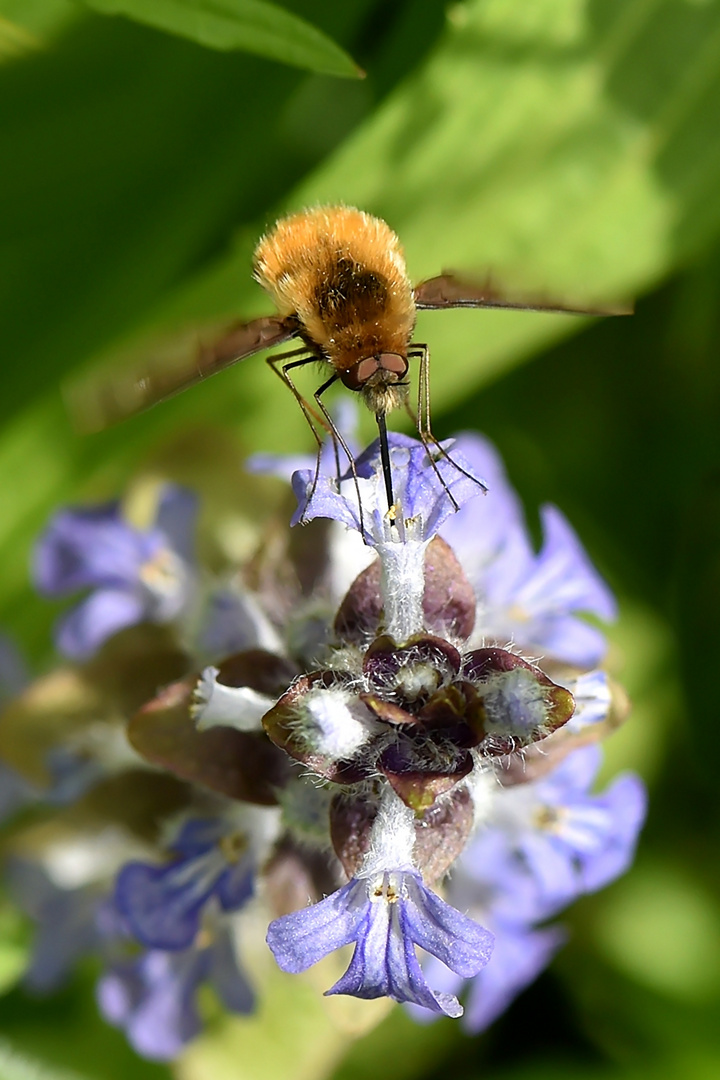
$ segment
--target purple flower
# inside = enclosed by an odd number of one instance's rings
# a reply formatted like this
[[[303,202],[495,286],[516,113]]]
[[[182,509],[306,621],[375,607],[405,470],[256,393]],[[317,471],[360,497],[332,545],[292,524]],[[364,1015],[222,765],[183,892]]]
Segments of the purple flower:
[[[187,602],[190,588],[192,553],[192,534],[197,508],[195,496],[180,487],[166,484],[153,526],[143,531],[131,525],[122,517],[121,504],[117,501],[93,507],[63,510],[56,514],[36,545],[33,572],[36,588],[46,596],[63,597],[80,590],[89,590],[88,595],[61,619],[56,630],[56,645],[60,652],[74,659],[85,659],[94,653],[105,640],[120,630],[146,620],[161,623],[170,621],[178,616]]]
[[[569,686],[576,703],[575,712],[567,724],[567,731],[577,733],[606,720],[612,705],[612,691],[607,674],[599,669],[582,674],[573,680],[569,680]]]
[[[238,586],[234,585],[215,590],[206,597],[198,631],[196,646],[200,655],[214,659],[223,658],[249,648],[260,648],[277,652],[283,648],[280,636],[253,596]]]
[[[0,824],[9,819],[22,809],[30,805],[37,800],[38,795],[33,786],[18,773],[10,767],[0,761]]]
[[[55,746],[47,753],[47,770],[51,778],[50,785],[43,789],[37,788],[9,766],[0,761],[0,824],[20,811],[34,805],[62,806],[74,802],[102,776],[102,768],[99,763],[60,746]]]
[[[481,493],[485,485],[473,469],[460,454],[452,453],[452,460],[438,454],[433,468],[424,445],[416,440],[400,434],[390,434],[389,441],[391,462],[396,490],[397,515],[395,537],[390,529],[378,439],[356,459],[357,489],[351,472],[346,472],[339,483],[334,473],[322,468],[313,491],[315,469],[300,470],[294,473],[292,483],[299,504],[292,523],[311,520],[317,517],[333,519],[365,534],[366,543],[376,547],[391,538],[404,539],[405,532],[415,540],[430,540],[455,508],[449,494],[460,507]],[[448,451],[453,444],[449,441],[441,445]],[[362,523],[359,509],[358,488],[362,507]]]
[[[188,821],[170,847],[179,856],[166,866],[154,866],[139,862],[127,863],[120,872],[116,882],[115,902],[130,932],[149,949],[182,950],[190,946],[198,935],[202,911],[213,896],[224,911],[235,911],[248,900],[253,890],[253,865],[243,837],[221,819]]]
[[[305,970],[327,954],[351,942],[355,942],[355,951],[347,971],[326,994],[345,994],[362,998],[389,997],[400,1002],[413,1002],[434,1012],[456,1017],[462,1014],[462,1007],[452,994],[437,993],[430,988],[417,959],[414,946],[419,945],[465,979],[475,975],[486,965],[491,953],[493,937],[487,930],[447,904],[425,887],[419,874],[411,870],[399,870],[353,879],[341,889],[316,905],[277,919],[269,927],[267,941],[281,969],[295,973]]]
[[[452,461],[438,455],[435,472],[421,443],[404,435],[390,434],[390,451],[399,509],[396,528],[390,529],[377,439],[356,461],[357,487],[349,470],[338,484],[334,456],[324,447],[318,481],[313,492],[314,464],[295,472],[291,481],[299,503],[292,524],[320,517],[334,519],[362,533],[358,499],[359,487],[365,543],[378,548],[388,541],[428,541],[438,531],[454,550],[478,595],[480,616],[474,637],[479,641],[513,642],[527,651],[539,652],[581,667],[594,667],[606,652],[604,634],[578,616],[588,613],[608,621],[615,617],[616,605],[609,588],[594,568],[575,533],[559,509],[549,505],[541,508],[544,542],[540,552],[535,552],[526,528],[520,500],[508,482],[500,458],[490,442],[469,432],[443,445],[451,451]],[[297,458],[255,462],[255,467],[286,476]],[[481,486],[489,488],[488,499],[477,499]],[[456,515],[446,486],[461,509]]]
[[[528,929],[518,926],[498,925],[496,929],[496,946],[492,963],[470,982],[463,1025],[469,1032],[476,1033],[488,1027],[511,1003],[518,994],[533,982],[549,963],[556,952],[565,941],[567,935],[561,927],[554,926],[544,929]]]
[[[603,795],[587,794],[599,766],[599,752],[595,746],[572,752],[552,774],[538,781],[498,791],[494,799],[494,812],[487,827],[481,829],[460,856],[448,882],[448,896],[455,905],[481,919],[495,934],[495,947],[489,964],[466,984],[464,1026],[471,1032],[483,1031],[544,968],[567,937],[562,927],[537,928],[532,924],[551,916],[582,893],[600,888],[624,871],[631,861],[646,802],[641,782],[631,774],[619,777]],[[443,992],[459,993],[466,983],[430,959],[423,966],[426,977]],[[410,1007],[416,1019],[426,1018]]]
[[[625,872],[631,863],[646,807],[645,789],[639,778],[629,773],[616,778],[603,794],[588,793],[602,758],[596,745],[575,750],[549,775],[537,781],[504,789],[497,796],[489,825],[475,836],[458,861],[460,868],[482,889],[485,900],[491,894],[493,910],[506,919],[535,921],[555,913],[583,893],[595,891]]]
[[[578,618],[576,613],[591,613],[608,622],[616,616],[616,605],[610,590],[591,563],[575,532],[558,509],[549,505],[542,507],[543,547],[535,553],[524,523],[519,500],[509,485],[493,446],[476,435],[462,434],[456,444],[472,469],[490,477],[488,499],[473,501],[443,525],[442,535],[453,548],[476,590],[481,605],[481,622],[475,633],[499,641],[512,641],[529,651],[536,651],[582,667],[593,667],[605,653],[605,640],[600,631]]]
[[[242,1014],[251,1013],[255,996],[237,962],[232,936],[226,927],[217,927],[209,944],[177,951],[151,950],[132,960],[116,964],[98,981],[97,994],[100,1009],[109,1022],[124,1029],[131,1044],[138,1053],[150,1060],[171,1061],[202,1028],[195,1001],[198,988],[204,981],[210,981],[227,1010]]]
[[[546,654],[579,666],[592,667],[601,660],[606,648],[603,634],[576,616],[574,612],[587,612],[607,621],[616,617],[616,606],[613,596],[590,562],[576,534],[560,511],[549,505],[540,509],[544,541],[539,554],[534,552],[523,529],[515,528],[508,537],[505,547],[489,568],[483,584],[483,592],[487,607],[486,620],[496,638],[513,638],[527,648],[540,649]]]
[[[482,582],[487,568],[503,549],[512,530],[524,526],[524,515],[521,501],[509,482],[500,455],[490,441],[477,434],[464,432],[454,439],[454,452],[458,452],[471,467],[487,480],[488,498],[472,500],[455,515],[450,515],[441,527],[440,534],[451,546],[472,582]]]
[[[101,895],[96,887],[84,885],[72,888],[63,888],[57,885],[40,865],[22,859],[14,859],[8,864],[7,875],[11,892],[19,905],[37,925],[29,966],[25,972],[24,981],[29,990],[41,994],[49,993],[57,989],[66,979],[79,959],[95,951],[101,939],[101,933],[96,919]]]
[[[557,926],[541,929],[530,929],[522,925],[498,924],[493,926],[495,943],[491,960],[481,972],[467,983],[463,1027],[474,1034],[484,1030],[507,1009],[514,999],[535,980],[548,964],[567,936],[564,930]],[[423,965],[424,974],[443,992],[456,994],[462,991],[465,981],[432,958]],[[424,1023],[431,1018],[426,1011],[411,1005],[407,1006],[414,1019]]]
[[[645,806],[644,788],[635,776],[621,775],[602,794],[591,791],[600,758],[595,746],[576,747],[607,733],[622,710],[619,694],[593,666],[604,650],[604,637],[582,615],[612,618],[615,602],[561,512],[542,508],[543,544],[535,551],[520,503],[491,444],[473,435],[432,448],[395,433],[388,439],[395,500],[391,508],[377,440],[342,472],[335,444],[327,440],[319,461],[255,460],[255,468],[291,476],[299,507],[293,521],[331,520],[306,569],[301,552],[271,560],[250,591],[239,574],[199,594],[191,549],[196,500],[180,488],[165,486],[153,524],[140,530],[123,517],[120,503],[58,513],[36,547],[37,586],[49,596],[83,595],[59,625],[58,646],[73,658],[86,659],[113,633],[142,621],[164,623],[182,619],[183,640],[191,633],[201,675],[177,678],[129,720],[129,738],[138,752],[184,779],[183,818],[156,860],[123,833],[121,851],[108,852],[105,831],[92,835],[97,850],[83,866],[64,837],[43,855],[49,876],[25,871],[26,905],[41,926],[29,980],[38,988],[55,985],[78,955],[99,950],[107,966],[97,990],[102,1011],[146,1058],[171,1061],[200,1030],[197,989],[208,980],[231,1012],[251,1012],[254,996],[237,961],[232,916],[250,900],[258,873],[265,876],[262,898],[288,912],[268,927],[267,942],[283,971],[302,972],[335,950],[353,944],[352,958],[327,994],[398,1000],[430,1017],[464,1015],[469,1030],[482,1030],[540,973],[564,938],[562,928],[538,925],[580,894],[597,889],[624,871],[632,857]],[[68,749],[92,744],[83,734],[53,751],[51,800],[65,802],[95,780],[100,763],[92,759],[84,772]],[[540,653],[579,667],[556,684],[529,655]],[[341,866],[348,883],[315,905],[293,911],[311,889],[336,880]],[[260,805],[243,808],[194,788],[187,778]],[[155,808],[161,819],[176,805],[171,789]],[[214,656],[242,652],[214,666]],[[443,881],[443,900],[429,886]]]

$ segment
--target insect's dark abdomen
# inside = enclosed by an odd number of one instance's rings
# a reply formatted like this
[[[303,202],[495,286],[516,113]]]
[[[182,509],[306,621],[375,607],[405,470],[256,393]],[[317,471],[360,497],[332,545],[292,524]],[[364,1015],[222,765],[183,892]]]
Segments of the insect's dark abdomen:
[[[383,276],[347,256],[341,255],[332,264],[315,291],[315,301],[321,318],[340,327],[353,323],[374,322],[381,317],[386,308],[388,293],[388,282]]]

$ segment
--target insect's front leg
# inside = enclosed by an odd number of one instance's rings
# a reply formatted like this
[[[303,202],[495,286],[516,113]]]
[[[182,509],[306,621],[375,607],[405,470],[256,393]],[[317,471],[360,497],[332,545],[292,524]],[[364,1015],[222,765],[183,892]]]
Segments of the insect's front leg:
[[[290,370],[308,365],[317,361],[318,357],[313,353],[308,352],[307,346],[303,348],[267,357],[266,361],[272,370],[290,390],[298,403],[311,430],[318,447],[322,447],[322,439],[318,432],[317,428],[329,430],[328,426],[323,418],[317,414],[310,404],[298,389],[289,374]],[[279,365],[290,357],[300,357],[290,362]]]

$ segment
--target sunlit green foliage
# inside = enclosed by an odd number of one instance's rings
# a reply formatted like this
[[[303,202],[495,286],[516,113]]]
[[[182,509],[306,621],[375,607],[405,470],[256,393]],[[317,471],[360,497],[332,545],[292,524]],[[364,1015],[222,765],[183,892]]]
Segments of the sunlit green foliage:
[[[357,76],[360,72],[347,55],[330,39],[303,20],[264,0],[85,0],[88,6],[105,15],[123,15],[146,25],[175,34],[207,47],[225,50],[240,49],[282,62],[321,73],[341,77]]]

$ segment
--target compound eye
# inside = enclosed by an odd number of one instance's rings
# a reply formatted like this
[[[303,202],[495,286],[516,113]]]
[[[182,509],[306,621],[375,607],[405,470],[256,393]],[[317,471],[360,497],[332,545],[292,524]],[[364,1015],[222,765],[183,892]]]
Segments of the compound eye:
[[[351,368],[342,374],[342,381],[345,386],[352,390],[360,390],[378,370],[380,366],[378,358],[374,356],[362,359]]]
[[[377,358],[378,366],[385,371],[396,375],[401,379],[407,374],[408,368],[408,362],[406,358],[399,354],[389,353],[382,353]]]

